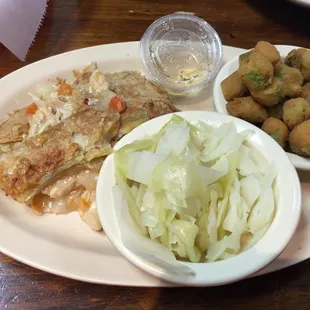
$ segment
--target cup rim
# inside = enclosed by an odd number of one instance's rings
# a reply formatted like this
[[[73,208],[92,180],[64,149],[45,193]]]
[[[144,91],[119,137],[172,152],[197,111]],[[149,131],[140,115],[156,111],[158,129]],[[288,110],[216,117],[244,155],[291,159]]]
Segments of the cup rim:
[[[194,15],[190,14],[182,13],[175,13],[173,14],[165,15],[156,20],[147,28],[142,37],[140,41],[140,45],[139,49],[140,59],[146,74],[150,79],[155,81],[164,87],[174,90],[189,90],[202,87],[215,78],[220,69],[223,55],[223,47],[222,42],[218,34],[214,28],[207,22],[203,19]],[[218,55],[215,60],[214,70],[204,79],[199,83],[194,85],[184,86],[173,85],[166,82],[161,78],[160,74],[154,74],[150,68],[147,64],[149,60],[149,51],[148,46],[149,48],[150,35],[158,26],[160,24],[167,19],[174,20],[182,19],[192,21],[198,24],[206,30],[210,34],[213,39],[212,45],[217,46],[218,51]]]

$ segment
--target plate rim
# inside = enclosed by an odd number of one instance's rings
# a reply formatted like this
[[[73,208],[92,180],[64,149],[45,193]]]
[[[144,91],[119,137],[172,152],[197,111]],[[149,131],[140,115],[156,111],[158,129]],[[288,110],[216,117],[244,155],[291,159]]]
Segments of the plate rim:
[[[301,6],[309,8],[310,6],[310,0],[288,0],[291,2]]]

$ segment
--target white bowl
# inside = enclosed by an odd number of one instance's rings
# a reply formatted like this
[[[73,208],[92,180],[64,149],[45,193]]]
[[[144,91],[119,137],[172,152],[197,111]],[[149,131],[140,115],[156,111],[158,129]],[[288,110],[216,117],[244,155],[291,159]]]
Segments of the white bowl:
[[[188,266],[196,273],[195,277],[184,277],[169,273],[134,253],[122,243],[112,196],[112,188],[115,184],[114,173],[114,158],[113,154],[106,159],[99,174],[97,186],[97,205],[100,221],[107,236],[119,252],[133,264],[152,275],[165,280],[183,285],[200,286],[214,286],[233,282],[244,278],[260,270],[274,260],[286,247],[294,233],[300,218],[301,210],[301,192],[300,183],[295,169],[283,150],[271,137],[250,123],[233,117],[212,112],[200,111],[190,111],[175,113],[190,121],[203,121],[217,125],[229,121],[233,121],[238,131],[246,129],[252,129],[254,133],[249,140],[252,145],[260,150],[265,157],[276,163],[278,172],[276,184],[276,195],[277,209],[275,217],[271,225],[261,240],[250,249],[232,258],[223,261],[212,263],[193,263],[181,262],[184,266]],[[118,142],[115,146],[115,150],[138,139],[142,139],[147,135],[153,135],[171,118],[171,114],[156,118],[145,123],[135,129]]]
[[[239,65],[239,55],[238,55],[226,63],[221,69],[215,80],[213,88],[213,95],[215,107],[217,112],[224,114],[228,114],[226,107],[227,102],[223,95],[221,87],[221,82],[227,77],[238,69]],[[287,154],[295,167],[302,170],[310,170],[310,158],[303,157],[292,153],[287,153]],[[276,45],[282,59],[285,58],[290,51],[300,47],[290,46]]]

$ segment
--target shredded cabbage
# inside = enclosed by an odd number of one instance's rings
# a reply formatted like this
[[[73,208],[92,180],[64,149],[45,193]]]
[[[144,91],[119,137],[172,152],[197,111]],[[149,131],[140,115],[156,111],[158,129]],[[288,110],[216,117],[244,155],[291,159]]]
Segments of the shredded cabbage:
[[[170,154],[176,156],[180,155],[188,144],[189,138],[190,128],[187,126],[185,121],[179,124],[171,124],[167,127],[165,132],[160,139],[156,149],[156,154],[166,156]]]
[[[116,182],[128,208],[128,212],[141,234],[150,242],[155,242],[170,250],[178,258],[187,259],[192,262],[211,261],[227,259],[254,245],[263,235],[271,223],[276,210],[273,187],[277,173],[272,164],[268,163],[262,155],[248,144],[249,131],[238,132],[233,123],[225,123],[216,128],[204,122],[190,123],[178,116],[173,115],[170,121],[164,125],[156,135],[129,144],[114,153]]]
[[[147,185],[150,185],[151,179],[152,174],[154,169],[165,157],[162,155],[155,154],[151,152],[147,151],[143,151],[141,152],[133,152],[129,154],[128,161],[128,165],[127,178],[134,181]]]
[[[46,83],[44,84],[40,84],[36,86],[36,92],[42,100],[47,100],[51,95],[53,93],[56,91],[56,86],[51,83]]]

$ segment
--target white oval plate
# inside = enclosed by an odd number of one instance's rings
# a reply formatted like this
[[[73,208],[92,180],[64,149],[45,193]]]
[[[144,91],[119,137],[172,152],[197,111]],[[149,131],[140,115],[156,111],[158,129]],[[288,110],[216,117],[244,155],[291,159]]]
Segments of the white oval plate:
[[[241,54],[247,50],[243,50],[241,53],[233,58],[224,65],[217,76],[214,83],[213,92],[214,103],[216,109],[218,113],[228,114],[226,107],[227,102],[223,95],[221,87],[221,83],[225,78],[238,69],[239,65],[238,59],[240,54]],[[293,164],[296,168],[304,170],[310,170],[310,158],[303,157],[292,153],[287,153]],[[292,46],[276,45],[277,48],[280,53],[281,57],[283,58],[292,50],[299,47]]]
[[[97,233],[88,228],[80,219],[77,213],[66,215],[53,215],[35,216],[29,208],[14,201],[0,192],[0,251],[24,263],[39,269],[69,278],[95,283],[134,286],[170,286],[172,285],[152,277],[139,270],[124,259],[112,245],[103,233]],[[5,114],[13,110],[30,103],[26,93],[35,89],[35,84],[56,76],[71,77],[71,70],[81,68],[91,61],[96,61],[103,71],[116,71],[132,69],[140,70],[139,56],[139,41],[92,47],[70,52],[52,57],[35,63],[16,71],[0,80],[1,95],[0,100],[0,113],[1,121],[5,118]],[[261,272],[260,274],[274,271],[297,263],[310,257],[310,178],[302,174],[303,208],[302,218],[296,233],[289,245],[279,258]],[[211,86],[198,95],[184,100],[178,100],[178,107],[183,110],[214,110],[211,90]],[[240,48],[224,47],[223,62],[227,61],[244,51]]]

